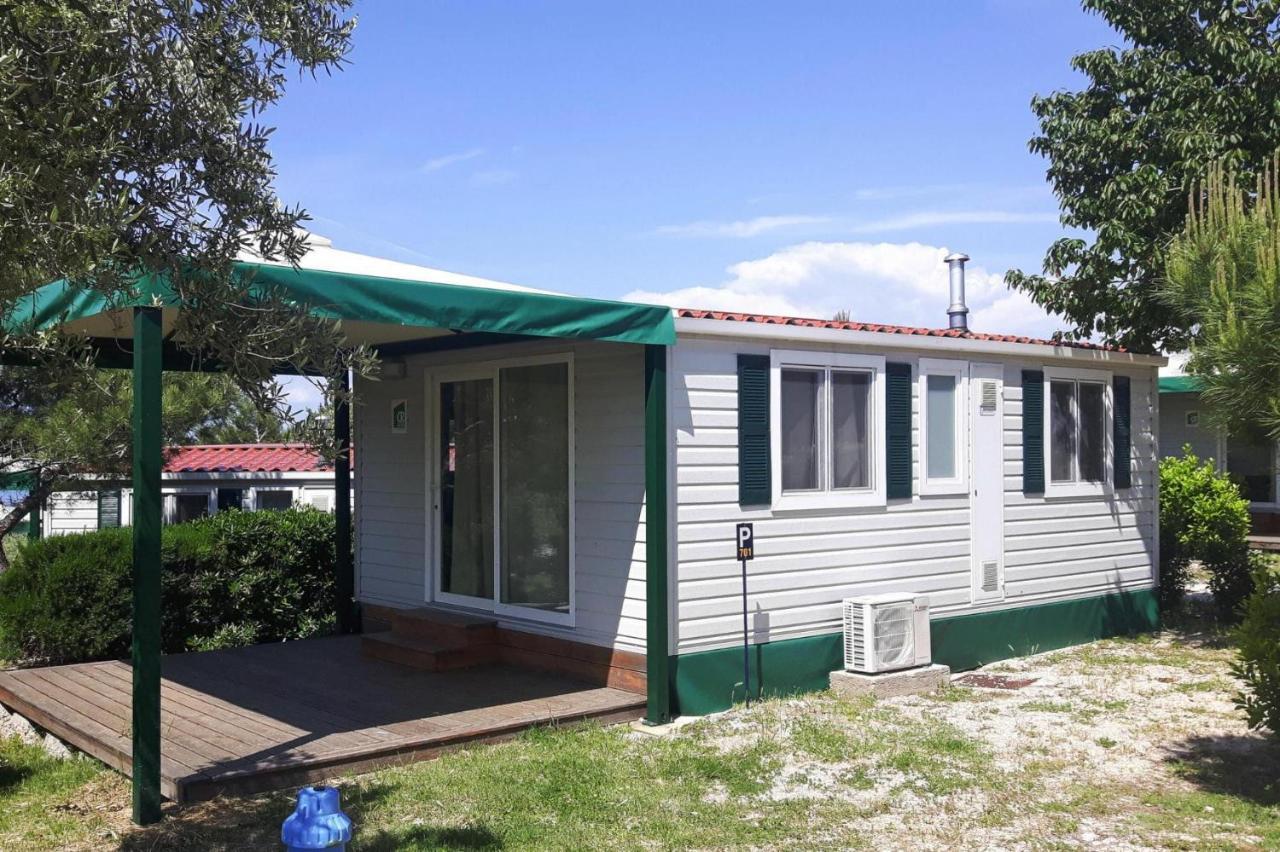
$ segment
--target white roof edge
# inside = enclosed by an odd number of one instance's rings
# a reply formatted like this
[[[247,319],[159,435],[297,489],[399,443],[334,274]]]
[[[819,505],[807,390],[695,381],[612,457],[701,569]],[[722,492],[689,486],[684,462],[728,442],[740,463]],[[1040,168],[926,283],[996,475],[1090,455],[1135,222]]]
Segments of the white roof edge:
[[[874,348],[929,350],[975,354],[1014,355],[1048,360],[1089,361],[1102,361],[1157,367],[1165,365],[1168,360],[1163,356],[1134,353],[1111,350],[925,335],[907,334],[730,321],[710,318],[677,318],[675,324],[677,336],[690,335],[869,346]]]
[[[412,264],[335,248],[329,238],[308,232],[305,236],[309,248],[298,265],[303,269],[413,281],[428,282],[487,289],[558,295],[569,295],[480,277]],[[287,261],[265,259],[251,251],[243,251],[238,259],[245,262],[283,266],[289,266]]]

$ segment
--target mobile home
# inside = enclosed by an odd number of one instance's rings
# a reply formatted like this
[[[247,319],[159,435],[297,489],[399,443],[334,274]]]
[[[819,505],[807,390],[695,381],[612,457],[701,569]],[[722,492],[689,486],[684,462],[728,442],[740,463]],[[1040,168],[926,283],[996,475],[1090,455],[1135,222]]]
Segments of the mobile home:
[[[642,687],[644,676],[665,678],[671,713],[709,713],[742,697],[744,601],[753,693],[820,689],[841,662],[841,609],[844,598],[883,592],[923,593],[931,606],[933,658],[956,669],[1156,625],[1158,358],[1082,343],[1057,343],[967,330],[963,306],[963,258],[952,258],[961,293],[947,328],[930,329],[694,310],[674,310],[675,343],[664,348],[600,340],[542,339],[450,341],[386,351],[384,375],[356,386],[356,581],[371,653],[410,660],[411,631],[378,633],[413,611],[495,622],[513,659]],[[734,531],[741,521],[754,524],[755,548],[744,588]],[[660,448],[645,447],[654,407],[665,408]]]

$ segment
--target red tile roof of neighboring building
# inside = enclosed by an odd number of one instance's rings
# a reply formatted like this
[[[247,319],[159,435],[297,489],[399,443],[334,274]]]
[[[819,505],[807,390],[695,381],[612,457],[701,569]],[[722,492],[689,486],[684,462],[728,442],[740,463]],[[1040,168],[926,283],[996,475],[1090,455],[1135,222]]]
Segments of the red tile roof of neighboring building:
[[[1051,346],[1062,346],[1083,349],[1123,352],[1123,348],[1082,341],[1059,341],[1012,335],[1005,335],[954,330],[947,328],[928,328],[846,321],[829,320],[696,309],[676,309],[677,318],[710,319],[739,322],[872,332],[891,334],[959,338],[984,341]]]
[[[332,470],[333,465],[304,444],[292,443],[265,443],[261,444],[220,444],[180,446],[167,448],[163,471],[167,473],[262,472],[276,473],[293,472],[324,472]]]

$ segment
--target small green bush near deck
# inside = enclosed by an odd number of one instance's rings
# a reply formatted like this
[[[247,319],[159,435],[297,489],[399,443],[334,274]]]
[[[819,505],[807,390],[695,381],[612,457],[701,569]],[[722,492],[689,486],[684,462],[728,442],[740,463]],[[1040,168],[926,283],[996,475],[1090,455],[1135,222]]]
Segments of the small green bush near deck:
[[[1166,612],[1177,607],[1184,596],[1190,562],[1198,559],[1210,573],[1209,583],[1219,615],[1227,620],[1237,617],[1239,608],[1252,589],[1248,536],[1250,521],[1247,501],[1229,477],[1217,471],[1211,461],[1199,459],[1187,446],[1182,456],[1164,458],[1160,464],[1160,605]]]
[[[165,653],[213,649],[312,636],[330,631],[334,609],[334,517],[314,509],[299,508],[280,512],[222,512],[210,518],[164,528],[162,536],[162,646]],[[125,657],[130,652],[132,529],[120,528],[38,540],[23,546],[9,571],[0,576],[0,658],[27,664],[56,664]]]
[[[1280,570],[1273,561],[1258,565],[1254,575],[1254,591],[1244,605],[1244,616],[1237,633],[1239,644],[1239,659],[1232,670],[1246,685],[1245,690],[1237,699],[1237,704],[1246,714],[1251,727],[1268,729],[1280,737]]]

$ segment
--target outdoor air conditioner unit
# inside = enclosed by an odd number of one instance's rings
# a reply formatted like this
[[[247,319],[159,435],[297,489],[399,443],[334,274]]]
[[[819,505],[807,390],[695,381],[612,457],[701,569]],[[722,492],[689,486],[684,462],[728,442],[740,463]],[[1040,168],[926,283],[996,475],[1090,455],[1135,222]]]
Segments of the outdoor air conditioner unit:
[[[931,660],[929,605],[926,596],[906,594],[885,594],[846,599],[843,604],[844,646],[844,666],[846,670],[871,674],[928,665]]]

